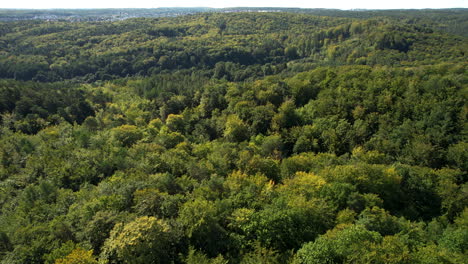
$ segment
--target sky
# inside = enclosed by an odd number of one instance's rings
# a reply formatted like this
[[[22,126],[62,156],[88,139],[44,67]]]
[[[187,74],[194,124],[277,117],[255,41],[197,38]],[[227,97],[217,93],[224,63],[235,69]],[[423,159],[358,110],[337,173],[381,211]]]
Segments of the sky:
[[[217,8],[226,7],[291,7],[314,8],[356,9],[411,9],[434,8],[453,8],[457,7],[468,8],[468,0],[387,0],[385,1],[379,0],[279,0],[197,0],[187,1],[189,0],[70,0],[2,0],[0,3],[0,8],[10,8],[41,9],[56,8],[146,8],[169,7],[213,7]]]

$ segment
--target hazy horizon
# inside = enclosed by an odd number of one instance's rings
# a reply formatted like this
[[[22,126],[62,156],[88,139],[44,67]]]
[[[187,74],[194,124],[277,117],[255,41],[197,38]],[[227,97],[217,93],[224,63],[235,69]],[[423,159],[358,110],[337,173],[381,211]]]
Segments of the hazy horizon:
[[[332,0],[324,2],[318,2],[298,0],[284,1],[272,0],[268,1],[264,0],[259,1],[237,0],[218,1],[212,0],[202,0],[189,1],[185,0],[161,1],[140,0],[128,1],[118,0],[112,1],[108,0],[100,1],[85,0],[74,2],[51,0],[38,1],[28,0],[19,0],[0,4],[0,9],[99,9],[142,8],[201,8],[225,8],[242,7],[305,8],[314,8],[337,9],[347,10],[354,9],[437,9],[460,8],[468,8],[468,1],[462,0],[434,1],[421,1],[423,0],[408,1],[398,0],[385,2],[381,2],[366,0],[347,1],[341,0]]]
[[[352,8],[314,7],[306,7],[286,6],[282,7],[274,6],[240,6],[220,7],[198,6],[165,6],[163,7],[50,7],[46,8],[16,7],[0,7],[0,10],[78,10],[109,9],[155,9],[188,8],[186,9],[195,8],[220,9],[241,8],[270,8],[289,9],[287,8],[296,9],[319,9],[342,10],[346,10],[350,11],[355,10],[432,10],[455,9],[468,9],[468,7],[454,7],[432,8],[375,8]]]

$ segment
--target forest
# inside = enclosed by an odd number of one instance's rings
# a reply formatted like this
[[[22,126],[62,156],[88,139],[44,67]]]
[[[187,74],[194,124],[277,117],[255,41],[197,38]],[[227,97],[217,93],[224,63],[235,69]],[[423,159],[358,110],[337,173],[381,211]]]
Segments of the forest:
[[[468,69],[468,9],[357,12],[284,10],[280,12],[203,12],[173,17],[139,17],[116,21],[19,20],[0,22],[0,264],[222,264],[405,263],[409,264],[468,263]]]

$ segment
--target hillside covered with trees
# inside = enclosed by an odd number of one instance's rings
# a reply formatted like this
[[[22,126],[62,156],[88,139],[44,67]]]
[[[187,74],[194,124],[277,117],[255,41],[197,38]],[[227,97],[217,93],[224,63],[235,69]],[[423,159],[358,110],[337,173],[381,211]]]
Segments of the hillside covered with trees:
[[[468,245],[468,144],[467,140],[468,44],[466,33],[467,9],[456,10],[363,12],[359,14],[327,11],[321,14],[298,12],[211,12],[172,17],[127,19],[122,21],[82,22],[31,20],[0,22],[0,263],[62,264],[167,263],[207,264],[300,263],[467,263]]]

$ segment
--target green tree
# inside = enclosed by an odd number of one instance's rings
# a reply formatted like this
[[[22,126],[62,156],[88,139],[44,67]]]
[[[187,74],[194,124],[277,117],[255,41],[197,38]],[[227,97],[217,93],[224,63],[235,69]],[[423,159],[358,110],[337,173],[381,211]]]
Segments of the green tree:
[[[224,137],[228,140],[232,142],[241,142],[249,138],[248,128],[246,124],[238,117],[235,115],[230,115],[227,119],[225,128],[224,133]]]
[[[339,228],[333,229],[320,237],[313,242],[306,243],[297,253],[293,263],[302,263],[306,264],[319,263],[346,263],[351,262],[362,263],[366,263],[364,258],[366,255],[368,248],[375,243],[379,243],[382,241],[382,237],[376,232],[366,230],[365,228],[359,225],[349,225]]]
[[[128,147],[132,145],[142,138],[142,133],[138,127],[131,125],[123,125],[112,129],[112,134],[114,138],[124,146]]]
[[[216,203],[202,199],[198,199],[191,201],[189,201],[182,205],[179,214],[178,221],[184,228],[191,245],[196,249],[205,252],[210,257],[216,257],[218,254],[226,252],[229,242],[228,235],[224,227],[220,223],[221,212]]]
[[[152,217],[143,216],[132,221],[126,224],[120,223],[115,225],[104,245],[100,257],[100,263],[167,263],[174,260],[176,254],[175,247],[181,237],[176,228],[170,225],[165,221]]]

